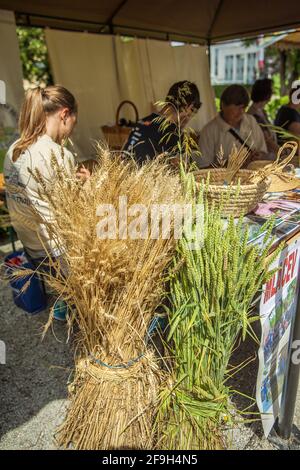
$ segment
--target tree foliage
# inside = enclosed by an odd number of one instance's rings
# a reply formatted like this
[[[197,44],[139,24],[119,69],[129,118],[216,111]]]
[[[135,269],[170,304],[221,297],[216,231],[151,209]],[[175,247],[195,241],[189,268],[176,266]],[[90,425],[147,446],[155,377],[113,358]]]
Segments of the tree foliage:
[[[39,85],[43,84],[48,85],[52,84],[53,80],[50,67],[47,48],[45,38],[44,30],[40,28],[17,27],[17,34],[19,42],[20,54],[22,65],[24,79],[29,81],[30,84]]]
[[[274,76],[274,74],[279,73],[280,77],[280,90],[281,94],[288,94],[293,82],[299,78],[300,74],[300,49],[295,49],[281,50],[276,47],[268,47],[265,54],[266,64],[266,68],[270,75]]]
[[[282,96],[288,94],[293,82],[299,78],[300,74],[300,49],[292,49],[282,50],[275,46],[277,45],[273,45],[265,48],[265,67],[263,74],[274,77],[278,73],[280,78],[279,88],[279,92]],[[243,44],[247,47],[258,41],[255,39],[245,39]]]

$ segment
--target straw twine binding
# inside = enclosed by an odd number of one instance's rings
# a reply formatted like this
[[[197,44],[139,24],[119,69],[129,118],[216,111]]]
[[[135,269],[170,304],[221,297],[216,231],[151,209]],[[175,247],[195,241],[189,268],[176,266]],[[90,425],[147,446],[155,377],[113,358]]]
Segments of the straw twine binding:
[[[222,204],[222,212],[226,215],[230,215],[239,216],[243,213],[247,213],[254,209],[259,202],[261,201],[271,182],[269,178],[263,180],[255,183],[252,183],[248,180],[257,173],[250,170],[239,170],[234,178],[233,183],[229,185],[224,184],[228,173],[227,169],[211,169],[207,170],[200,170],[195,173],[195,177],[198,182],[204,183],[206,196],[210,205],[215,204]],[[228,191],[230,191],[230,199],[228,196]]]
[[[86,358],[79,361],[77,365],[77,371],[81,374],[87,374],[97,382],[101,382],[102,379],[112,381],[118,383],[118,382],[132,378],[137,379],[141,377],[144,373],[144,368],[149,365],[149,352],[147,356],[143,356],[139,361],[134,363],[130,367],[121,369],[114,369],[99,365],[100,364],[95,363],[93,359]]]

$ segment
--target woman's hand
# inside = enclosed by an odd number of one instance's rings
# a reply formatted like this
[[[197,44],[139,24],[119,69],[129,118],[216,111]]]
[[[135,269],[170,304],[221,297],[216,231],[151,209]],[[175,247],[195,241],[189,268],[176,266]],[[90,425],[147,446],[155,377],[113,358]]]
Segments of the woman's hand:
[[[180,158],[179,156],[175,156],[175,157],[170,158],[170,163],[173,167],[178,168],[179,168],[180,164]]]
[[[84,183],[90,178],[91,174],[89,170],[83,166],[81,166],[78,170],[76,174],[76,177],[83,183]]]

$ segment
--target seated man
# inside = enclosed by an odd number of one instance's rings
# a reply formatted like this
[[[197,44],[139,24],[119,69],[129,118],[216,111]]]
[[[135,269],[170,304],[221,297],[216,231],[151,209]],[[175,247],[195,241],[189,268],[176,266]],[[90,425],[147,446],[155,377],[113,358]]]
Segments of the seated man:
[[[291,89],[289,95],[289,104],[281,106],[277,113],[275,120],[275,125],[282,128],[287,131],[294,135],[300,139],[300,83],[296,82],[296,86]],[[287,140],[292,140],[279,135],[278,140],[281,145]],[[298,155],[299,153],[299,145],[298,147]]]
[[[158,155],[165,152],[169,152],[170,156],[178,154],[179,132],[178,125],[183,129],[191,118],[197,112],[201,105],[199,92],[196,84],[186,81],[176,83],[171,87],[165,100],[166,104],[162,109],[160,114],[154,113],[140,120],[132,131],[123,150],[128,154],[133,155],[138,164],[142,164],[148,160],[154,159]],[[165,126],[163,122],[166,117],[167,125]]]
[[[247,91],[242,85],[231,85],[224,90],[221,97],[221,112],[203,128],[200,133],[199,144],[201,156],[197,158],[197,163],[199,167],[204,168],[217,164],[217,156],[222,147],[225,159],[227,159],[234,145],[239,149],[243,144],[249,151],[249,156],[247,160],[247,164],[256,159],[267,159],[267,149],[263,133],[260,127],[253,116],[244,113],[249,103],[249,96]]]

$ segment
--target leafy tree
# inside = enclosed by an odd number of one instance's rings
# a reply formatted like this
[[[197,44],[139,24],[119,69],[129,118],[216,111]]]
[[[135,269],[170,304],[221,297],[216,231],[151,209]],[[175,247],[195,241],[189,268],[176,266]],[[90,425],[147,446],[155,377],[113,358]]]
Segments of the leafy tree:
[[[48,85],[53,84],[53,80],[50,67],[47,48],[45,38],[44,30],[40,28],[17,27],[17,34],[19,42],[20,54],[23,71],[23,77],[31,84],[38,85],[43,84]]]
[[[288,94],[289,91],[293,82],[299,78],[300,74],[300,49],[294,49],[282,50],[277,47],[272,46],[265,49],[266,69],[269,74],[273,76],[274,74],[279,73],[280,79],[280,94],[283,95]]]
[[[269,75],[273,77],[278,73],[280,78],[279,90],[278,90],[281,96],[287,95],[293,82],[299,78],[300,74],[300,49],[293,49],[281,50],[276,44],[265,48],[265,68],[262,72],[262,75]],[[244,43],[247,48],[256,41],[256,39],[252,40],[245,40]]]

